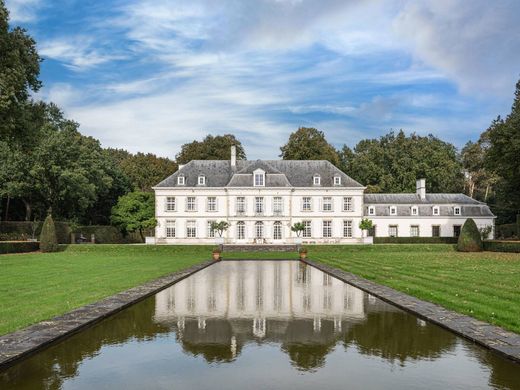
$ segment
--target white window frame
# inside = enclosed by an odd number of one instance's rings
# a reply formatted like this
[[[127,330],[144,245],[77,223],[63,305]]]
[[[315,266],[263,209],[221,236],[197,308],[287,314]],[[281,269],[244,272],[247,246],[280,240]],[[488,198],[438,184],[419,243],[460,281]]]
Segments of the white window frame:
[[[237,214],[242,214],[246,212],[246,198],[242,196],[240,197],[236,197],[236,201],[235,206]]]
[[[174,220],[166,220],[165,223],[165,234],[166,238],[175,238],[176,236],[176,221]]]
[[[262,170],[255,170],[253,173],[253,186],[256,187],[265,187],[265,172]]]
[[[304,226],[304,230],[302,232],[302,237],[305,238],[311,238],[312,236],[312,221],[308,220],[301,221]]]
[[[273,239],[276,240],[280,240],[283,238],[282,231],[282,222],[280,221],[275,221],[273,224]]]
[[[323,220],[322,223],[322,237],[325,238],[332,238],[332,220]]]
[[[236,231],[237,239],[245,239],[246,235],[245,234],[245,222],[243,221],[238,221],[236,227]]]
[[[397,207],[395,206],[390,206],[389,211],[390,215],[393,216],[397,216]]]
[[[208,220],[207,223],[207,238],[215,238],[215,230],[211,229],[211,225],[213,222],[217,222],[214,220]]]
[[[258,239],[263,239],[264,237],[264,224],[262,221],[259,221],[255,222],[255,238]]]
[[[325,212],[333,212],[334,210],[333,203],[333,199],[331,196],[327,196],[322,198],[322,211]]]
[[[214,212],[218,211],[217,203],[218,201],[216,196],[210,196],[208,197],[207,198],[207,211],[210,212]]]
[[[273,203],[272,205],[274,214],[281,214],[283,211],[283,198],[279,196],[275,196],[274,198],[273,196]]]
[[[340,186],[341,184],[341,177],[339,176],[334,176],[334,185],[336,186]]]
[[[454,209],[454,215],[456,216],[460,216],[461,214],[461,208],[460,206],[456,206],[452,209]]]
[[[206,184],[206,177],[203,175],[199,175],[198,178],[198,185],[203,186]]]
[[[388,236],[391,237],[398,237],[398,225],[389,225],[388,230]],[[395,235],[392,235],[392,231],[395,227]]]
[[[419,210],[417,206],[412,206],[411,209],[411,216],[418,216],[419,214]]]
[[[376,215],[375,210],[375,206],[368,206],[368,215],[370,216],[374,216]]]
[[[165,207],[165,211],[168,212],[175,212],[176,210],[176,198],[173,196],[167,196],[166,198]]]
[[[255,210],[254,208],[255,214],[263,214],[264,212],[264,197],[258,196],[260,197],[255,197]]]
[[[185,185],[185,176],[183,175],[179,175],[177,178],[177,185]]]
[[[440,214],[440,210],[439,206],[433,206],[432,209],[432,215],[435,216],[439,216]]]
[[[186,237],[189,238],[197,238],[197,230],[196,221],[194,220],[188,220],[186,223]]]
[[[186,198],[186,211],[197,211],[197,201],[196,197],[192,196],[190,196]],[[189,201],[192,200],[194,201]]]
[[[314,175],[313,178],[313,185],[316,186],[320,186],[321,184],[321,177],[318,175]]]
[[[302,197],[302,211],[312,211],[312,197]],[[306,201],[307,200],[309,201]]]
[[[344,220],[343,223],[343,237],[346,238],[352,238],[353,236],[353,221],[351,220]]]
[[[410,225],[410,237],[420,237],[420,226],[418,225]],[[414,234],[414,230],[416,229],[416,234]]]
[[[346,212],[353,212],[353,197],[349,197],[351,196],[347,197],[343,197],[343,211]]]

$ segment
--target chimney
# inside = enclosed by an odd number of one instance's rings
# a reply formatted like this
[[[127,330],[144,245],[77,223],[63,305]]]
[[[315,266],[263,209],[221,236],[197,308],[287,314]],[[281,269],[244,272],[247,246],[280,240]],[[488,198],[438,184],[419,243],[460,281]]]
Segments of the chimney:
[[[424,200],[426,197],[426,184],[425,179],[418,179],[416,182],[416,194],[419,195],[421,200]]]
[[[236,165],[236,147],[237,146],[233,145],[231,147],[231,167],[235,167]]]

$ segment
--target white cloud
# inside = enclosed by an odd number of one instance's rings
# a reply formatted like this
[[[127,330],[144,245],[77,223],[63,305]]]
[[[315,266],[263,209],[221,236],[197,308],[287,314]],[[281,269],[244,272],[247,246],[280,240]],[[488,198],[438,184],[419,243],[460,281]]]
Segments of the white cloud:
[[[9,11],[10,15],[10,23],[25,22],[30,22],[36,19],[36,13],[37,9],[41,6],[41,0],[6,0],[6,6]]]

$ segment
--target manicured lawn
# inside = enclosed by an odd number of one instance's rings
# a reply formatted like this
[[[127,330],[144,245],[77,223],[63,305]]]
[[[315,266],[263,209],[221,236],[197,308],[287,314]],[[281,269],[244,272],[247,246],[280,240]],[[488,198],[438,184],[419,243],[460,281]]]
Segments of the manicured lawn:
[[[430,245],[385,245],[342,247],[308,246],[310,258],[350,272],[415,296],[421,299],[437,303],[445,307],[520,333],[520,254],[491,252],[473,253],[461,253],[454,250],[453,246],[440,244]]]
[[[108,296],[211,258],[211,246],[155,246],[133,245],[70,245],[62,252],[42,254],[36,253],[0,255],[0,334],[4,334],[40,321],[59,315],[86,304],[95,302]],[[251,258],[266,257],[265,253],[251,253],[249,254],[231,254],[225,257],[244,257]],[[297,254],[276,254],[270,255],[297,258]]]

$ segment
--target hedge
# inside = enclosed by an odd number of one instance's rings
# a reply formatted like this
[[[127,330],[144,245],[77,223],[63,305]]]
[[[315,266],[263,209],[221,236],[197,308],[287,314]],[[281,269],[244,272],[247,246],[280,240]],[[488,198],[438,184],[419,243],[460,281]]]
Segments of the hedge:
[[[518,233],[519,226],[515,223],[511,223],[513,224],[509,224],[497,225],[495,227],[495,234],[496,238],[501,239],[513,238],[518,237],[519,231]]]
[[[39,250],[39,242],[27,242],[29,241],[22,242],[2,241],[0,244],[0,254],[15,253],[21,253],[37,251]]]
[[[477,252],[483,250],[483,245],[482,241],[481,234],[475,222],[472,218],[467,219],[462,227],[461,232],[458,238],[457,245],[457,250],[464,252]]]
[[[141,243],[142,241],[140,236],[138,232],[128,233],[125,237],[116,227],[107,225],[90,225],[88,226],[80,226],[74,230],[76,240],[82,235],[84,236],[87,242],[90,242],[92,233],[95,235],[95,242],[101,244],[133,243]]]
[[[374,244],[457,244],[457,237],[374,237]]]
[[[32,222],[28,221],[0,221],[0,240],[27,240],[28,238],[32,238]],[[67,222],[55,222],[56,234],[58,243],[62,244],[66,244],[70,243],[70,234],[71,230]],[[37,227],[35,233],[35,238],[39,238],[43,224],[43,220],[37,223]]]
[[[520,253],[520,241],[502,241],[490,240],[488,241],[484,241],[484,250],[488,251],[499,252],[505,252]]]

